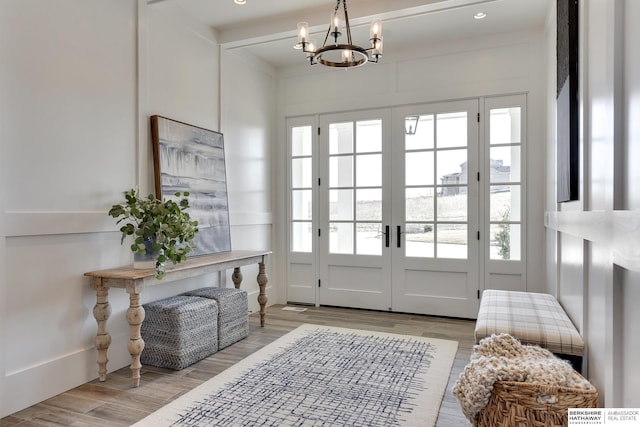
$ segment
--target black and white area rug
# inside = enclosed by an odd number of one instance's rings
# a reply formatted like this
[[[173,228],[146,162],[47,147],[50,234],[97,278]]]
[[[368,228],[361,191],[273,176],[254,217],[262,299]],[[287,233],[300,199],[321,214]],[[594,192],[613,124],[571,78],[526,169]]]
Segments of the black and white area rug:
[[[431,426],[435,423],[457,349],[457,342],[446,340],[304,324],[140,421],[136,426],[256,426],[280,427],[285,426]]]

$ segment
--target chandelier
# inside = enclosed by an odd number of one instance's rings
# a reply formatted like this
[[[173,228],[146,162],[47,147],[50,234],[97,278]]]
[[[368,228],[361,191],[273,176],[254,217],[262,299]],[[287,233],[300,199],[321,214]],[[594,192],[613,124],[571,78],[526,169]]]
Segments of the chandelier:
[[[298,22],[298,42],[294,47],[303,51],[311,65],[318,63],[326,66],[347,68],[360,66],[368,62],[377,63],[382,54],[383,47],[382,30],[382,20],[375,20],[371,23],[369,40],[372,47],[364,48],[353,44],[347,9],[346,0],[337,0],[335,9],[331,14],[331,20],[322,45],[319,49],[314,41],[309,39],[308,22]],[[347,44],[339,43],[338,39],[346,29]],[[342,7],[342,20],[340,16],[340,6]],[[333,41],[329,40],[329,36],[333,37]]]

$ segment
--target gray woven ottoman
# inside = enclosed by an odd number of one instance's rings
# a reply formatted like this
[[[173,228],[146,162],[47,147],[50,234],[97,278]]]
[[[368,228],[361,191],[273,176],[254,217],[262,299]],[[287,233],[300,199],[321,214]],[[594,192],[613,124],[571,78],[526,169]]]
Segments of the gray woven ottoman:
[[[218,305],[218,348],[222,349],[248,336],[249,332],[248,307],[248,301],[247,292],[241,289],[229,288],[206,287],[184,293],[183,295],[196,296],[217,301]]]
[[[217,329],[218,307],[215,300],[184,296],[176,296],[144,304],[145,318],[141,326],[141,335],[145,342],[145,346],[141,356],[141,363],[153,366],[180,370],[218,351],[218,333]]]

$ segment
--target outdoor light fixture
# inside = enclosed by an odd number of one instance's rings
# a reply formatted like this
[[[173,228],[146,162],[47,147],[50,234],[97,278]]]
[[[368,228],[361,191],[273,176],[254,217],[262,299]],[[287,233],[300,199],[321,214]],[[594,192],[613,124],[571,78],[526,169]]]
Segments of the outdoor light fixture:
[[[415,135],[416,132],[419,119],[419,116],[415,115],[417,116],[409,116],[405,117],[405,134],[408,135]]]
[[[308,22],[298,22],[298,42],[294,47],[303,51],[311,65],[318,63],[326,66],[347,68],[360,66],[368,62],[377,62],[382,55],[383,46],[382,29],[382,23],[379,19],[371,22],[369,40],[372,47],[364,48],[353,44],[347,9],[346,0],[337,0],[335,9],[331,14],[331,19],[322,47],[317,47],[315,41],[309,39]],[[342,35],[346,28],[347,44],[338,43],[338,38]],[[340,10],[341,4],[343,13],[341,19]],[[333,37],[333,42],[329,41],[329,36]]]

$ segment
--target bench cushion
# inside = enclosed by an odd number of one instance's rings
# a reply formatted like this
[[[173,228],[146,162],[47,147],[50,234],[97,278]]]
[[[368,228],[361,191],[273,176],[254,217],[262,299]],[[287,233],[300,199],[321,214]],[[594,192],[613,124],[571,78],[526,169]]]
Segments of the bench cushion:
[[[584,352],[584,341],[555,297],[549,294],[512,291],[492,290],[487,290],[483,292],[475,330],[475,339],[477,344],[481,339],[494,334],[507,333],[517,338],[524,344],[535,344],[548,349],[553,353],[578,356],[582,356]]]

